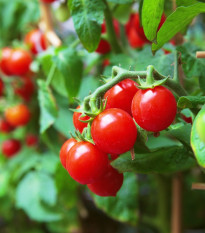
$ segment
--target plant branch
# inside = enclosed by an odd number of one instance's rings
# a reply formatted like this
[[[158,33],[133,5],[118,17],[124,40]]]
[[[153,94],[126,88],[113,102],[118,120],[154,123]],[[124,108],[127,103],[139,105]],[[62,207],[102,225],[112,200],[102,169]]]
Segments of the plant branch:
[[[105,8],[104,12],[106,25],[106,29],[108,38],[108,40],[114,53],[121,53],[122,51],[117,39],[117,37],[114,29],[112,15],[107,2],[106,0],[103,0],[105,4],[106,7]]]

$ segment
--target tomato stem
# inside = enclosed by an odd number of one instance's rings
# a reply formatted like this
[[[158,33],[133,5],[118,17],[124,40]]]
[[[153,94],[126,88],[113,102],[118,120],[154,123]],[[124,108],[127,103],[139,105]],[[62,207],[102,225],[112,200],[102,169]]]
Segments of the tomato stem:
[[[103,0],[105,5],[104,15],[105,15],[106,28],[107,32],[108,40],[111,46],[113,52],[116,53],[121,53],[122,51],[122,50],[118,42],[114,28],[113,23],[112,15],[107,2],[106,0]]]

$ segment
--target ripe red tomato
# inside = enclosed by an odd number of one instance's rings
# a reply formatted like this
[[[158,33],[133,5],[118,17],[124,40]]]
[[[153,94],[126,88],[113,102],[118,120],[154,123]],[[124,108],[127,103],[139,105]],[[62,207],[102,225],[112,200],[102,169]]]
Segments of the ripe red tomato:
[[[107,40],[103,39],[101,39],[99,43],[98,48],[96,50],[97,53],[104,54],[109,53],[111,49],[110,45]],[[114,19],[113,22],[114,29],[117,36],[119,36],[120,31],[119,30],[119,25],[118,21]],[[101,34],[105,34],[106,32],[106,27],[105,20],[102,25]]]
[[[2,144],[2,153],[7,157],[11,157],[13,156],[20,151],[21,147],[21,145],[20,141],[19,141],[15,139],[9,139],[5,141]]]
[[[80,120],[88,120],[89,118],[89,116],[87,116],[81,117],[82,113],[76,112],[74,112],[73,117],[73,122],[75,129],[79,130],[80,133],[82,133],[84,128],[88,126],[87,125],[88,123],[81,122]],[[81,107],[79,106],[76,108],[78,109]]]
[[[17,80],[16,78],[12,84],[13,85],[15,94],[19,96],[25,101],[29,102],[34,92],[35,88],[34,84],[33,83],[32,79],[26,76],[22,76],[24,77],[19,77]]]
[[[47,3],[52,3],[57,0],[41,0],[42,2]]]
[[[36,146],[38,142],[38,137],[36,135],[32,134],[28,134],[26,137],[26,145],[29,147]]]
[[[175,98],[171,91],[166,88],[162,86],[158,86],[152,89],[140,90],[135,94],[135,95],[132,102],[132,114],[137,124],[144,129],[148,131],[157,132],[166,129],[173,121],[176,115],[177,110],[177,106]]]
[[[46,50],[46,38],[44,34],[38,29],[34,29],[32,30],[28,33],[26,34],[25,39],[25,43],[29,46],[31,51],[33,54],[37,54],[45,50]]]
[[[32,57],[31,56],[27,51],[20,48],[12,50],[8,63],[8,68],[12,75],[25,75],[29,70],[30,65],[32,61]]]
[[[131,106],[132,100],[134,96],[138,90],[137,86],[136,88],[137,83],[130,79],[125,79],[114,86],[105,93],[104,98],[105,99],[107,99],[106,109],[113,108],[119,108],[127,112],[131,115]]]
[[[66,159],[68,155],[69,150],[78,142],[73,138],[71,138],[67,140],[62,146],[60,152],[60,157],[61,163],[66,170]]]
[[[96,181],[95,183],[89,184],[87,186],[92,192],[100,196],[104,196],[102,197],[109,196],[116,196],[117,193],[121,187],[123,183],[123,174],[121,174],[115,169],[110,165],[108,166],[108,170],[106,173],[101,179]]]
[[[88,142],[83,141],[79,142],[78,142],[69,150],[66,162],[66,166],[67,170],[72,178],[78,182],[82,184],[88,184],[96,182],[99,179],[103,176],[104,176],[108,168],[108,156],[97,148],[96,146]]]
[[[14,106],[6,109],[5,113],[5,117],[8,122],[13,126],[21,126],[25,125],[29,122],[30,118],[30,112],[27,106],[23,104],[19,104],[19,105]]]
[[[12,49],[7,47],[6,47],[4,48],[3,48],[1,53],[0,68],[1,70],[4,74],[9,76],[10,74],[11,76],[11,73],[9,69],[9,61],[12,51]]]
[[[137,130],[134,122],[132,118],[128,113],[123,110],[115,108],[111,108],[104,111],[97,116],[93,121],[91,127],[91,134],[95,144],[98,148],[106,153],[111,154],[121,154],[126,152],[133,148],[135,142],[137,137]]]
[[[4,84],[1,78],[0,79],[0,96],[4,95],[3,94],[4,88]]]
[[[192,124],[193,123],[192,118],[193,117],[187,117],[183,114],[181,114],[181,118],[186,122]]]
[[[5,119],[0,119],[0,132],[4,133],[8,133],[14,130],[14,127],[9,124]]]

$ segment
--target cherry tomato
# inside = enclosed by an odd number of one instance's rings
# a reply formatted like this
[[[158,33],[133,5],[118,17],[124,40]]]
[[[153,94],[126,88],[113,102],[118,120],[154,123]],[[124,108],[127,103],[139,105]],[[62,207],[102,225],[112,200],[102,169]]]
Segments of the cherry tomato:
[[[38,137],[36,135],[32,134],[28,134],[26,137],[26,145],[29,147],[36,146],[38,142]]]
[[[97,53],[104,54],[109,53],[111,49],[110,44],[106,41],[108,40],[102,39],[101,39],[99,43],[98,48],[96,50]],[[118,21],[114,19],[113,22],[114,29],[117,36],[119,36],[119,25]],[[106,27],[105,20],[102,25],[101,34],[105,34],[106,32]]]
[[[13,85],[15,94],[19,96],[25,101],[29,102],[34,92],[35,88],[34,84],[33,83],[32,79],[26,76],[22,76],[24,77],[19,77],[17,80],[16,78],[12,84]]]
[[[62,146],[60,152],[60,159],[62,164],[65,169],[66,169],[66,159],[68,155],[69,150],[78,142],[73,138],[71,138],[67,140]]]
[[[28,33],[26,34],[25,39],[25,43],[29,46],[31,51],[33,54],[37,54],[45,50],[46,50],[46,38],[44,34],[38,29],[33,29],[35,30],[32,30]]]
[[[81,122],[80,120],[88,120],[89,118],[89,116],[87,116],[81,117],[82,113],[76,112],[74,112],[73,117],[73,122],[75,129],[79,130],[80,133],[82,133],[84,128],[88,126],[87,125],[88,123]],[[79,106],[76,108],[78,109],[81,107]]]
[[[112,161],[118,158],[119,156],[120,155],[112,154],[110,156]]]
[[[186,122],[192,124],[193,123],[192,118],[193,117],[187,117],[183,114],[181,114],[181,118]]]
[[[91,127],[91,134],[95,144],[98,148],[106,153],[111,154],[121,154],[132,149],[136,140],[137,136],[137,130],[134,122],[132,118],[128,113],[123,110],[115,108],[111,108],[104,111],[97,116],[93,121]]]
[[[57,0],[41,0],[42,2],[47,3],[52,3]]]
[[[25,125],[29,122],[30,118],[30,112],[27,106],[23,104],[19,104],[19,105],[14,106],[6,109],[5,113],[5,117],[8,122],[13,126],[21,126]]]
[[[127,112],[131,115],[131,106],[132,100],[138,89],[136,86],[137,85],[134,81],[129,79],[125,79],[114,86],[105,93],[104,98],[105,99],[107,99],[106,108],[106,109],[113,108],[119,108]]]
[[[148,131],[157,132],[165,129],[173,122],[176,115],[177,107],[175,98],[171,91],[166,88],[162,86],[158,86],[152,89],[140,90],[139,90],[135,95],[132,102],[132,114],[137,124],[144,129]]]
[[[109,196],[116,196],[117,193],[121,187],[123,183],[123,174],[121,174],[115,169],[110,165],[108,166],[108,170],[106,173],[102,178],[91,184],[88,184],[87,187],[94,193],[100,196],[104,196],[102,197]]]
[[[4,88],[4,84],[1,78],[0,79],[0,96],[4,95],[3,94]]]
[[[78,142],[69,150],[66,162],[66,166],[67,170],[72,178],[78,182],[82,184],[88,184],[96,182],[99,179],[103,176],[104,176],[108,168],[108,156],[97,148],[96,146],[88,142],[80,141],[82,142]]]
[[[14,139],[9,139],[5,141],[2,144],[2,153],[7,157],[11,157],[18,153],[19,152],[21,148],[21,144],[18,140]]]
[[[10,71],[12,74],[13,75],[25,75],[29,70],[30,65],[32,61],[32,57],[31,56],[27,51],[20,48],[18,49],[16,49],[12,50],[9,60],[8,66]]]
[[[104,68],[109,65],[110,65],[110,63],[109,59],[105,59],[103,62],[102,67],[103,65],[103,69]]]
[[[14,127],[9,124],[5,119],[0,119],[0,132],[4,133],[8,133],[14,130]]]
[[[10,74],[11,76],[11,73],[9,69],[9,61],[12,51],[12,49],[7,47],[6,47],[4,48],[3,48],[1,53],[0,68],[1,70],[4,74],[9,76]]]
[[[129,44],[130,42],[130,46],[133,48],[141,48],[146,44],[148,43],[147,40],[142,39],[139,35],[137,31],[133,28],[131,28],[128,34],[127,33]]]

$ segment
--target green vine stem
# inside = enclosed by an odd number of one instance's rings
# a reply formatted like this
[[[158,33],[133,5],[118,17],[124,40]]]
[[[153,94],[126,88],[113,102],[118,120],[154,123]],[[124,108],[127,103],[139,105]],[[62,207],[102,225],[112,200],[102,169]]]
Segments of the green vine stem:
[[[83,108],[85,112],[90,114],[91,116],[95,111],[95,114],[98,113],[99,115],[99,111],[98,100],[101,99],[105,92],[121,81],[128,78],[132,79],[136,79],[136,82],[138,82],[138,78],[146,78],[148,74],[153,76],[156,80],[164,80],[166,77],[157,72],[153,67],[147,71],[129,71],[124,69],[117,66],[114,66],[112,70],[112,78],[110,81],[96,89],[95,92],[88,96],[84,98]],[[175,92],[179,97],[182,96],[186,96],[187,94],[185,90],[175,81],[170,78],[169,77],[166,81],[165,85]],[[90,111],[93,110],[95,110],[94,111]]]
[[[106,28],[108,39],[108,40],[110,43],[112,49],[114,53],[121,53],[122,51],[122,50],[118,42],[114,28],[113,23],[112,15],[108,4],[106,0],[103,0],[105,5],[104,15],[105,15]]]

